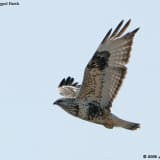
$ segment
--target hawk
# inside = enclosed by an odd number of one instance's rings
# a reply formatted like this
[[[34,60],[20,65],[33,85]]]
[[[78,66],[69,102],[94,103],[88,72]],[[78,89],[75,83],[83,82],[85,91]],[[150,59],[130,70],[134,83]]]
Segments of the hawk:
[[[111,112],[112,103],[119,90],[124,78],[126,74],[127,69],[126,65],[129,59],[133,40],[135,35],[139,28],[137,28],[130,32],[124,33],[132,20],[128,20],[123,26],[124,21],[122,20],[118,25],[112,33],[112,28],[110,29],[102,41],[91,59],[85,68],[83,80],[82,84],[80,85],[76,82],[74,82],[74,78],[70,77],[62,79],[58,87],[60,94],[65,98],[61,98],[55,101],[54,104],[58,105],[67,112],[74,116],[78,117],[84,120],[105,126],[107,128],[120,127],[131,130],[135,130],[140,127],[139,123],[130,122],[122,119],[118,117]]]

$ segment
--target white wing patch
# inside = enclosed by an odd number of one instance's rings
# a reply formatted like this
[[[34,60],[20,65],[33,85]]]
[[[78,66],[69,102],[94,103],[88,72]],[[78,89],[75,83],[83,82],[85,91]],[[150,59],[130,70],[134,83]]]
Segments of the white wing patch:
[[[78,93],[79,95],[80,85],[78,85],[78,82],[74,82],[74,78],[68,77],[69,78],[64,79],[66,78],[62,79],[62,80],[59,85],[58,88],[60,96],[61,95],[67,98],[73,98],[77,97]]]

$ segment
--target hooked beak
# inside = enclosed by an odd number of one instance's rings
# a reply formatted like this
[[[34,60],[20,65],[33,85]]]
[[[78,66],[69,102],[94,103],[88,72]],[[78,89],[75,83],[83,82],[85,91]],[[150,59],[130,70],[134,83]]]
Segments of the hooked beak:
[[[59,99],[57,100],[52,104],[55,105],[60,105],[62,102],[63,101]]]
[[[57,101],[53,102],[53,105],[56,105],[57,103]]]

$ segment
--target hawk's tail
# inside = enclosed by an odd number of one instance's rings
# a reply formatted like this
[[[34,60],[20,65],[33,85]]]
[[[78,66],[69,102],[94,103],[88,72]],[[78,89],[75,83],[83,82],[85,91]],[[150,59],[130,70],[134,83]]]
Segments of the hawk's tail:
[[[120,127],[131,130],[137,130],[135,129],[140,128],[140,124],[139,123],[129,122],[125,120],[123,120],[112,114],[112,120],[114,124],[115,125],[113,126]]]

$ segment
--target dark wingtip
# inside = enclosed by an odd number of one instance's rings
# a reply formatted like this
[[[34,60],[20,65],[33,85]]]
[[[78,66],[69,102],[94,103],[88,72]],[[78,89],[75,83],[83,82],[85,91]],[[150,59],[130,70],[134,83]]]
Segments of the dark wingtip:
[[[124,20],[121,20],[117,26],[115,30],[119,31],[118,30],[120,29],[124,22]]]
[[[74,80],[74,78],[71,78],[70,76],[66,79],[65,84],[66,85],[72,84],[72,83]]]
[[[116,36],[116,35],[119,31],[119,30],[123,24],[124,22],[124,20],[121,20],[115,29],[110,37],[111,38],[115,36]]]
[[[131,21],[131,19],[129,19],[126,23],[124,27],[125,28],[126,28],[130,25]]]
[[[73,77],[71,77],[70,76],[65,79],[64,77],[59,84],[58,87],[62,87],[63,85],[68,85],[68,86],[75,86],[75,87],[79,87],[78,82],[74,82],[74,78]],[[74,82],[74,83],[73,82]]]
[[[131,17],[127,22],[126,24],[130,24],[131,22]]]
[[[63,78],[59,84],[58,87],[59,87],[63,86],[65,82],[65,78]]]
[[[137,31],[141,28],[139,27],[137,28],[131,32],[135,34],[137,32],[139,32]]]
[[[122,25],[124,22],[123,18],[119,23],[118,26],[122,26]]]
[[[105,41],[110,35],[112,31],[112,27],[107,33],[105,37],[103,39],[101,43],[102,45]]]

